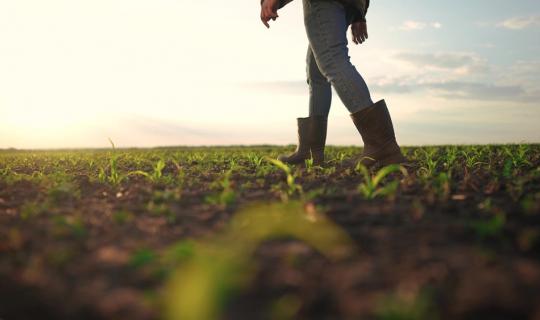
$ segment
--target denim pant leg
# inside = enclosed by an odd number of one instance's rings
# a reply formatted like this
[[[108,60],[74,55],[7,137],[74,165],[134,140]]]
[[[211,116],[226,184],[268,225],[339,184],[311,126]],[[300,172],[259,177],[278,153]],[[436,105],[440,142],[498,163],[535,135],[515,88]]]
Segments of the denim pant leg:
[[[368,88],[364,80],[350,61],[350,57],[348,54],[348,42],[346,36],[348,25],[345,7],[337,1],[303,0],[304,22],[308,39],[317,64],[321,72],[333,86],[343,103],[352,114],[373,104]]]
[[[309,116],[328,116],[330,110],[332,97],[332,91],[330,82],[327,79],[320,71],[310,46],[308,46],[306,61],[306,68],[307,82],[309,86]]]

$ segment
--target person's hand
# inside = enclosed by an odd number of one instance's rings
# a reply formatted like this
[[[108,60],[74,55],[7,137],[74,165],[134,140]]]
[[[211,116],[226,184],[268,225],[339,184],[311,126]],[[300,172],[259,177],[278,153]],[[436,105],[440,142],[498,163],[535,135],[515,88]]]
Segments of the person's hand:
[[[362,43],[367,40],[368,36],[367,30],[367,26],[366,22],[356,22],[351,24],[352,40],[357,45]]]
[[[268,21],[272,20],[275,21],[278,16],[277,11],[279,4],[279,0],[263,0],[262,4],[261,5],[261,20],[266,27],[268,28],[270,27],[268,23]]]

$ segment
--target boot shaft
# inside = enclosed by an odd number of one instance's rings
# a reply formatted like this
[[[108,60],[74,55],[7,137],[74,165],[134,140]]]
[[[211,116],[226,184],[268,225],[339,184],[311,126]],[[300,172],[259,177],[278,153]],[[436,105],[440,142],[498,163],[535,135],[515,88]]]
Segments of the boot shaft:
[[[399,146],[396,141],[393,125],[388,109],[384,100],[381,100],[367,108],[351,114],[351,117],[364,142],[364,150],[360,158],[364,160],[360,161],[365,165],[370,166],[377,162],[382,165],[394,163],[401,163],[406,161],[401,152]]]
[[[310,146],[309,135],[311,124],[308,118],[297,118],[297,132],[298,142],[297,147],[295,152],[303,157],[308,157],[310,150]]]
[[[351,117],[364,142],[365,148],[370,148],[378,146],[383,146],[391,141],[395,140],[395,134],[390,114],[384,100],[380,100],[369,107],[361,110],[352,114]]]
[[[327,133],[327,117],[321,116],[311,116],[313,117],[301,118],[297,118],[298,145],[294,153],[288,156],[280,156],[280,160],[289,163],[295,163],[293,164],[303,163],[305,159],[313,158],[313,163],[318,166],[324,162],[324,150]]]
[[[320,165],[324,163],[324,152],[327,134],[327,117],[323,116],[311,116],[310,119],[310,130],[309,134],[310,140],[310,149],[313,160],[314,165]]]

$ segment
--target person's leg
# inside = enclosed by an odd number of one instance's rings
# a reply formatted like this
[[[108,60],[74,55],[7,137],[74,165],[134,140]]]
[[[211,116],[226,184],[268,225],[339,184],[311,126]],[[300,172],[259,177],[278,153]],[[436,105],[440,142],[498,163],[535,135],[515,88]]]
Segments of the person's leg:
[[[318,68],[324,77],[329,81],[336,91],[349,112],[353,113],[368,107],[373,104],[367,85],[362,77],[351,63],[347,45],[348,44],[346,35],[348,26],[345,8],[342,4],[336,1],[303,0],[304,14],[304,22],[310,46]]]
[[[310,46],[308,46],[306,61],[306,68],[307,82],[309,86],[309,116],[321,116],[328,117],[331,105],[332,95],[332,91],[330,82],[327,79],[320,71]]]
[[[277,156],[280,161],[290,164],[304,164],[306,159],[312,158],[315,165],[322,165],[324,162],[324,152],[327,130],[327,119],[330,108],[332,91],[331,90],[331,85],[321,73],[317,65],[310,47],[308,46],[306,61],[306,68],[307,82],[309,86],[309,117],[303,118],[297,118],[298,138],[298,144],[296,150],[291,154],[284,154]]]
[[[347,16],[345,7],[337,1],[303,0],[304,14],[304,21],[309,43],[320,71],[334,87],[340,98],[351,114],[352,119],[364,142],[364,149],[362,154],[355,160],[355,164],[358,160],[365,165],[370,166],[377,163],[384,165],[395,163],[403,163],[405,160],[396,141],[392,123],[386,104],[383,100],[373,104],[369,91],[365,82],[354,66],[351,64],[348,52],[346,32],[348,28]]]

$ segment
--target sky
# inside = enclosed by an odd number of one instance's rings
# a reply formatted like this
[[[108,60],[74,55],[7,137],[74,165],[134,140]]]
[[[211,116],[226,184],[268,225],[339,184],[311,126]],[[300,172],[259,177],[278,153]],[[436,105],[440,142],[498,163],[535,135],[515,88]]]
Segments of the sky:
[[[182,145],[294,144],[296,140],[296,118],[308,116],[308,89],[306,81],[305,60],[308,44],[303,22],[302,0],[296,0],[279,11],[280,17],[267,29],[260,21],[260,4],[258,0],[227,1],[207,0],[18,0],[0,2],[0,148],[52,148],[109,147],[109,137],[119,147],[144,147]],[[367,82],[374,100],[385,99],[391,112],[398,142],[406,145],[540,142],[540,2],[536,0],[501,1],[497,0],[372,0],[367,16],[369,39],[364,44],[354,45],[348,32],[351,61]],[[345,107],[334,90],[327,142],[334,145],[363,145]]]

